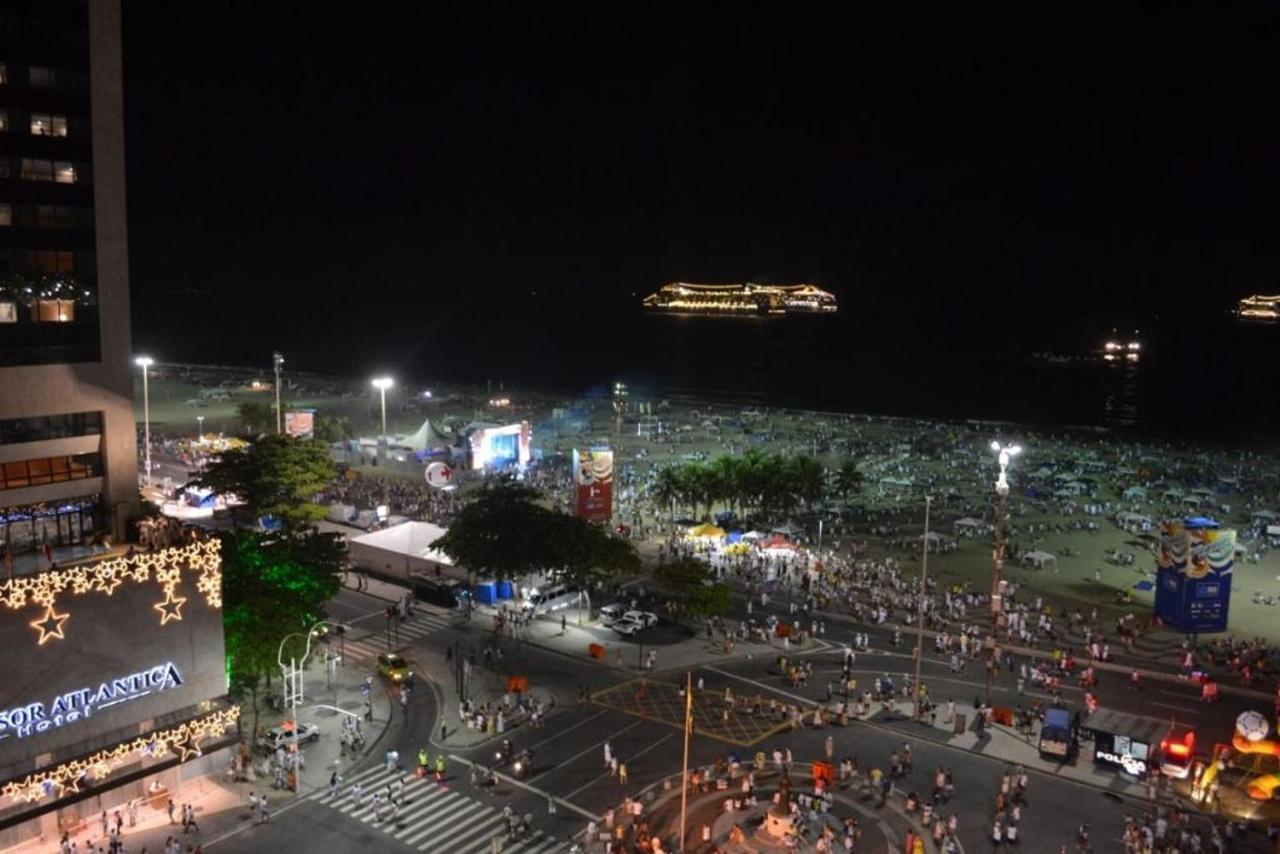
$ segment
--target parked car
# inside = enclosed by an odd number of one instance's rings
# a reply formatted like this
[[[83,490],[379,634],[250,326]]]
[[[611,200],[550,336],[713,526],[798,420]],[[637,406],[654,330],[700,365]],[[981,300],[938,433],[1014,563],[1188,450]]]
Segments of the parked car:
[[[402,684],[412,681],[413,673],[408,663],[399,654],[392,654],[382,653],[377,656],[377,669],[380,674],[396,684]]]
[[[652,612],[635,610],[626,612],[622,615],[622,619],[630,619],[635,620],[641,623],[643,627],[647,628],[657,624],[659,620],[658,616]]]
[[[599,614],[602,621],[607,625],[616,621],[623,615],[626,610],[626,606],[621,603],[614,603],[603,606],[599,610]]]
[[[413,578],[412,583],[412,593],[416,600],[440,607],[447,608],[457,607],[465,587],[459,582],[447,579],[433,579]]]
[[[258,746],[265,752],[273,752],[279,747],[286,747],[292,742],[292,734],[278,727],[267,731],[258,738]],[[319,740],[320,730],[318,725],[309,723],[299,723],[297,737],[298,743],[313,743]]]
[[[622,617],[611,624],[610,628],[622,635],[628,637],[633,636],[647,627],[643,622],[632,617]]]

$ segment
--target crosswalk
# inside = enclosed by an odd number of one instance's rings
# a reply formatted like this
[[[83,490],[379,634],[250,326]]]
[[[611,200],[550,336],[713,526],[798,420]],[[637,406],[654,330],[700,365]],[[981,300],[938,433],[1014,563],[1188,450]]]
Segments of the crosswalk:
[[[423,778],[413,776],[403,785],[401,810],[395,819],[385,800],[376,816],[373,809],[373,795],[402,779],[401,772],[388,772],[384,766],[374,766],[345,779],[336,798],[328,788],[311,794],[306,799],[327,805],[352,819],[378,829],[402,843],[433,854],[482,854],[492,848],[494,837],[500,839],[502,854],[557,854],[568,849],[568,844],[537,830],[522,839],[508,841],[506,821],[499,810],[488,804],[463,795],[451,783],[439,784],[429,775]],[[362,788],[360,800],[356,800],[353,789],[358,785]]]
[[[392,629],[391,636],[393,642],[398,638],[400,648],[439,632],[458,628],[452,617],[441,614],[416,610],[414,616],[400,623],[398,629]],[[348,662],[372,662],[378,654],[388,652],[386,630],[376,631],[361,640],[344,640],[344,654]]]

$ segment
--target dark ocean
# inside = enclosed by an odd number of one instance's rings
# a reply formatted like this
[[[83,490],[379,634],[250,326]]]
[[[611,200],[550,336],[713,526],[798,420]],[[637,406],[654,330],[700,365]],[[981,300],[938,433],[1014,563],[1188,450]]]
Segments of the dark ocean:
[[[1280,326],[1242,323],[1229,314],[1187,319],[1186,325],[1158,321],[1115,328],[1092,318],[1001,321],[979,314],[936,313],[869,315],[847,305],[835,317],[729,318],[645,314],[638,309],[593,313],[588,304],[579,311],[563,309],[543,318],[532,312],[497,323],[477,334],[435,333],[430,351],[408,355],[403,366],[408,375],[602,394],[615,379],[628,383],[636,397],[702,397],[757,405],[889,415],[1013,421],[1041,427],[1107,428],[1121,432],[1229,443],[1272,444],[1280,415],[1276,376],[1280,363]],[[1119,341],[1138,340],[1143,347],[1138,363],[1108,363],[1093,356],[1114,333]]]
[[[1258,446],[1278,444],[1280,326],[1239,322],[1229,313],[1186,308],[1166,317],[1130,312],[1124,324],[1105,313],[1002,318],[993,311],[901,302],[893,307],[863,306],[844,298],[838,315],[825,317],[727,318],[646,314],[634,300],[549,301],[532,297],[480,307],[462,302],[423,310],[372,312],[291,326],[292,338],[246,324],[234,339],[187,329],[167,343],[162,335],[143,335],[172,361],[269,366],[270,341],[279,341],[292,370],[362,377],[385,371],[414,386],[449,381],[603,396],[613,380],[625,381],[638,398],[709,398],[752,405],[890,415],[1009,421],[1040,427],[1104,428],[1132,434]],[[1139,363],[1106,364],[1096,359],[1046,360],[1035,353],[1082,357],[1099,350],[1114,330],[1119,340],[1139,339],[1143,348]]]

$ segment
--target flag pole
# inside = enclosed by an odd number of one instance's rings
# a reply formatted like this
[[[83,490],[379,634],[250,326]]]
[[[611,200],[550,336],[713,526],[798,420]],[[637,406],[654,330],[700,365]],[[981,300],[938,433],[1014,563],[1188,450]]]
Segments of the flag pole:
[[[685,851],[686,817],[686,812],[688,788],[688,769],[690,740],[692,725],[692,675],[689,671],[686,675],[686,690],[685,695],[686,703],[684,727],[684,747],[682,771],[682,783],[680,821],[680,836],[677,851]]]

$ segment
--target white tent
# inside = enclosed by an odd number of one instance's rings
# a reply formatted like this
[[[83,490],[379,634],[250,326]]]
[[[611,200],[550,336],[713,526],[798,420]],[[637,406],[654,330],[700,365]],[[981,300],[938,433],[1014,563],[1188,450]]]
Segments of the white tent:
[[[1274,520],[1278,517],[1275,512],[1268,510],[1260,510],[1252,513],[1250,519],[1255,522],[1261,520],[1269,521]]]
[[[975,534],[985,528],[985,523],[978,519],[971,517],[962,517],[953,523],[955,530],[959,533]]]
[[[1028,563],[1037,568],[1043,568],[1050,563],[1056,563],[1056,556],[1050,553],[1044,551],[1036,550],[1027,553],[1023,555],[1022,560],[1024,564]]]
[[[1139,486],[1133,486],[1124,490],[1123,494],[1123,498],[1128,500],[1146,498],[1147,496],[1147,491],[1145,487]]]
[[[783,524],[772,528],[770,533],[779,534],[785,537],[791,538],[798,534],[802,533],[801,529],[789,524]]]
[[[349,539],[348,549],[352,564],[379,574],[408,581],[412,571],[434,573],[438,568],[442,575],[462,580],[466,579],[466,572],[455,566],[446,554],[430,547],[431,543],[445,534],[447,529],[426,522],[412,521]]]
[[[1143,525],[1149,525],[1153,524],[1152,519],[1141,514],[1129,512],[1122,512],[1117,514],[1116,519],[1117,523],[1122,526]]]

